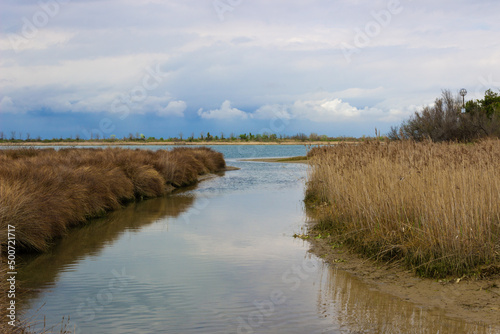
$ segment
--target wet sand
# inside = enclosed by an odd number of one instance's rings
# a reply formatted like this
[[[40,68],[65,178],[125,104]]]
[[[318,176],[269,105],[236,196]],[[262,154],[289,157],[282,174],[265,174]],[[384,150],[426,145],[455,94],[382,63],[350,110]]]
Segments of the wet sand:
[[[306,156],[296,156],[298,157],[280,158],[266,158],[246,159],[241,159],[241,161],[248,161],[261,162],[282,163],[307,163],[308,161]]]
[[[322,258],[332,266],[354,275],[373,288],[401,299],[426,308],[434,308],[444,310],[445,314],[451,317],[462,319],[469,322],[479,323],[489,326],[500,334],[500,264],[492,265],[481,269],[482,277],[452,277],[442,280],[422,278],[396,264],[389,264],[365,258],[349,250],[346,246],[332,247],[335,241],[332,237],[315,239],[313,234],[307,239],[311,244],[310,252]],[[305,157],[295,157],[288,161],[282,158],[270,159],[249,159],[250,161],[273,162],[307,163]]]
[[[392,265],[361,257],[349,251],[346,246],[333,247],[334,241],[332,237],[317,239],[312,236],[307,239],[311,244],[311,252],[322,258],[332,266],[356,276],[372,288],[429,309],[442,309],[447,316],[463,319],[468,322],[479,323],[488,326],[495,332],[500,332],[500,265],[486,267],[482,269],[483,277],[453,277],[443,280],[421,278],[397,265]]]

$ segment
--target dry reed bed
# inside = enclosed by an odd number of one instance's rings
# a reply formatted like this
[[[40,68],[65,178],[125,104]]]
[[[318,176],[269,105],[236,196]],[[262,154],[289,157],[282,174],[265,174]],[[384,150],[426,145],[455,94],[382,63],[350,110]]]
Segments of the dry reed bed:
[[[62,236],[69,226],[85,222],[90,218],[100,216],[108,211],[120,208],[124,202],[145,198],[160,196],[176,188],[196,183],[199,175],[222,170],[226,167],[223,155],[208,148],[176,148],[170,151],[160,150],[155,152],[146,150],[132,150],[117,148],[101,149],[30,149],[0,150],[0,235],[7,236],[7,224],[14,225],[16,229],[17,250],[44,251],[53,238]],[[1,240],[3,250],[7,240]]]
[[[470,145],[452,143],[417,143],[409,141],[384,143],[368,142],[357,145],[340,145],[333,147],[314,148],[309,154],[311,160],[306,199],[320,208],[317,229],[333,231],[347,243],[363,253],[385,259],[400,260],[421,275],[435,277],[469,274],[484,265],[498,264],[500,257],[500,140],[490,140]]]

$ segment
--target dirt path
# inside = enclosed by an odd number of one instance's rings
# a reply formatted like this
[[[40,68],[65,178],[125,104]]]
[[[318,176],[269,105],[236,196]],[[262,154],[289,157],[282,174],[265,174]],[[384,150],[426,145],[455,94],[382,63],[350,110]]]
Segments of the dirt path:
[[[500,333],[500,267],[490,267],[487,278],[452,278],[445,280],[426,279],[415,276],[412,272],[406,271],[397,266],[384,264],[363,258],[350,252],[345,246],[332,247],[333,240],[326,238],[316,239],[310,237],[311,247],[311,252],[320,257],[330,264],[357,277],[374,288],[380,291],[424,307],[435,307],[443,309],[448,316],[462,319],[468,322],[481,323],[491,327],[493,331]]]

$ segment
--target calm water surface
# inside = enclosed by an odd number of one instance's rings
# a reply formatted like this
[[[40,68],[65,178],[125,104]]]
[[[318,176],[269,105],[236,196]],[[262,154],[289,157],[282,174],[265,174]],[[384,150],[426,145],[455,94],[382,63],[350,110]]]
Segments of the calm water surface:
[[[490,333],[485,327],[448,318],[438,312],[424,309],[371,290],[356,278],[329,266],[308,252],[308,244],[291,236],[304,228],[306,219],[302,203],[307,166],[300,164],[278,164],[238,161],[239,158],[305,155],[305,146],[213,146],[226,155],[227,164],[242,168],[202,182],[196,187],[165,197],[132,204],[123,209],[73,231],[48,253],[24,258],[24,265],[18,277],[35,290],[24,302],[25,317],[42,327],[44,315],[47,323],[56,325],[64,315],[70,317],[69,326],[77,333]]]

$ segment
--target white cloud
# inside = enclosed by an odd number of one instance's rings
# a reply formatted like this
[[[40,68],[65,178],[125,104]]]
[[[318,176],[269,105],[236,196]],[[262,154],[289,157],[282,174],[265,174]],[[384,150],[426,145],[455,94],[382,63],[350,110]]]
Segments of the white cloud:
[[[220,109],[215,109],[204,112],[202,108],[198,110],[198,114],[201,118],[206,119],[221,119],[225,120],[236,119],[246,119],[250,116],[245,112],[236,108],[232,108],[230,100],[225,100],[222,104]]]
[[[349,65],[340,48],[343,42],[353,45],[358,29],[364,30],[375,19],[371,13],[387,9],[388,1],[288,0],[242,2],[225,14],[225,22],[220,21],[211,1],[107,0],[103,1],[70,1],[26,43],[19,44],[18,53],[14,52],[9,37],[22,34],[24,21],[43,9],[36,3],[6,1],[0,35],[0,93],[10,98],[4,100],[0,111],[23,112],[40,109],[64,112],[74,111],[83,112],[109,111],[116,96],[125,96],[122,107],[136,114],[155,113],[159,115],[182,116],[188,105],[195,110],[224,103],[213,110],[197,112],[202,119],[245,119],[255,123],[272,118],[306,120],[317,122],[350,122],[353,128],[361,120],[371,119],[396,124],[412,112],[409,108],[430,103],[445,89],[457,90],[464,87],[470,91],[468,98],[479,98],[492,84],[483,84],[482,77],[497,83],[500,79],[500,45],[498,41],[500,1],[482,0],[478,2],[434,1],[401,1],[402,11],[396,15],[353,56]],[[154,68],[159,63],[166,76],[160,76],[157,89],[154,80],[145,80],[148,67]],[[147,97],[139,102],[132,93],[147,84]],[[237,106],[256,106],[253,110],[241,111]],[[188,123],[184,132],[192,132]],[[162,94],[172,92],[167,98]]]
[[[0,38],[0,50],[5,51],[12,50],[19,52],[29,50],[43,50],[55,46],[60,46],[69,42],[74,37],[75,33],[64,31],[59,31],[43,29],[35,36],[29,38],[17,33],[10,33]]]
[[[332,95],[337,96],[341,98],[357,98],[364,97],[362,98],[370,97],[374,97],[379,96],[384,93],[384,91],[383,87],[378,87],[374,88],[370,88],[366,89],[360,88],[350,88],[340,91],[336,92]]]
[[[183,117],[184,115],[184,111],[185,111],[187,107],[186,102],[182,101],[183,100],[179,100],[177,101],[170,101],[166,107],[160,109],[157,113],[160,116],[172,116]]]
[[[134,53],[136,54],[107,57],[97,57],[85,59],[80,58],[74,59],[60,59],[56,61],[48,58],[44,60],[36,59],[28,59],[22,62],[22,57],[13,59],[8,64],[5,60],[2,69],[2,78],[9,79],[0,83],[0,88],[17,89],[29,87],[59,87],[64,92],[69,88],[80,94],[87,92],[103,94],[101,90],[114,91],[118,88],[128,90],[122,93],[127,93],[137,87],[144,86],[145,78],[149,79],[151,75],[146,71],[151,68],[154,74],[156,65],[159,61],[168,58],[164,55]],[[145,83],[151,86],[152,79]],[[160,83],[165,79],[160,76]]]
[[[0,104],[0,113],[5,112],[9,112],[13,111],[13,108],[14,104],[12,100],[9,96],[5,96],[1,99]]]
[[[291,115],[288,110],[287,106],[276,104],[272,104],[274,105],[265,105],[259,108],[252,114],[252,118],[259,119],[290,119]]]
[[[338,123],[375,121],[384,122],[397,122],[413,113],[418,107],[413,105],[402,108],[386,108],[374,107],[357,108],[339,98],[322,98],[316,99],[313,98],[305,100],[298,100],[289,105],[281,104],[269,104],[261,106],[254,113],[248,113],[232,107],[230,101],[226,100],[219,109],[212,110],[205,112],[201,109],[197,112],[201,118],[208,119],[244,119],[267,120],[274,120],[279,119],[287,122],[290,120],[305,120],[318,123]],[[361,89],[353,89],[352,92],[359,92],[364,91]],[[316,95],[322,96],[328,93],[325,92]],[[334,94],[329,93],[330,96]]]
[[[328,100],[327,98],[322,100],[310,101],[296,101],[291,108],[291,113],[295,118],[311,120],[311,121],[320,122],[342,121],[348,119],[354,119],[360,117],[360,110],[339,99]]]

